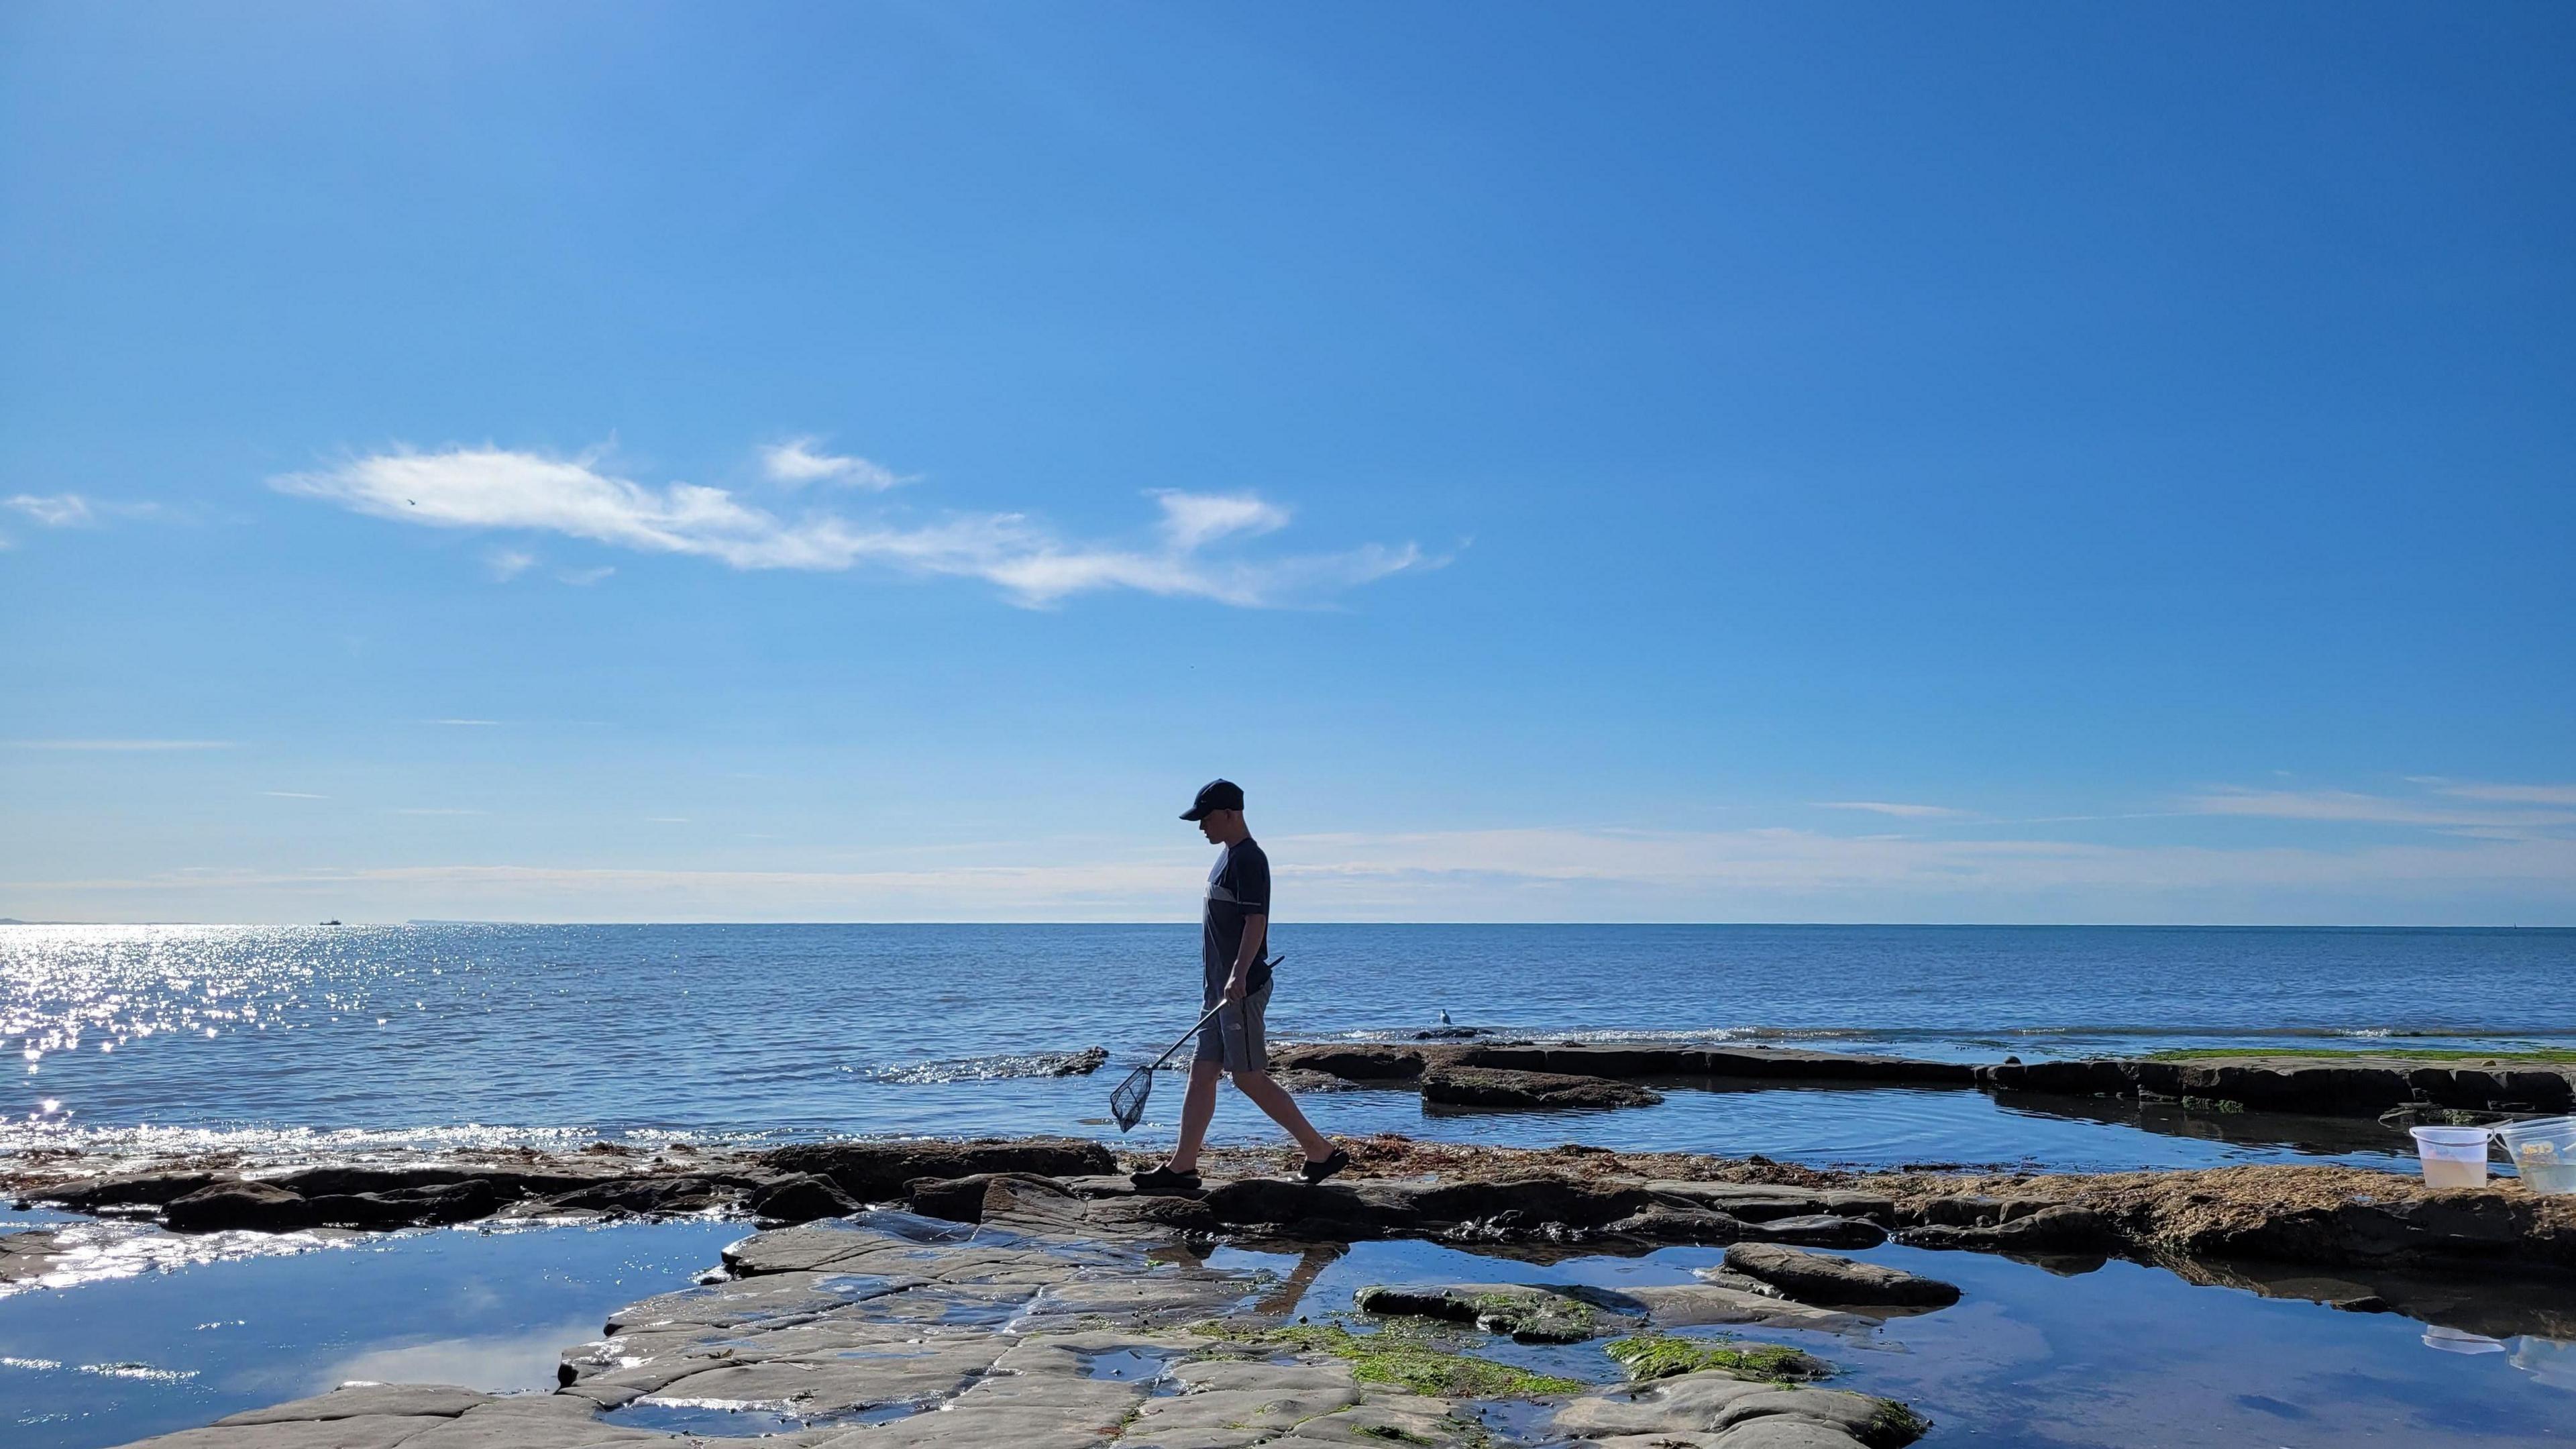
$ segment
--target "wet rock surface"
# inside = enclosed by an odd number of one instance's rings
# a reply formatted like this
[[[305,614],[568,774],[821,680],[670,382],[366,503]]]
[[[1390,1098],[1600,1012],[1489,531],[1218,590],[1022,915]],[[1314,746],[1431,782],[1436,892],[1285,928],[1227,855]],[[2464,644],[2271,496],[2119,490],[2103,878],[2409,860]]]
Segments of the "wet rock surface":
[[[1974,1066],[1877,1055],[1783,1049],[1718,1047],[1689,1043],[1602,1044],[1577,1042],[1479,1041],[1462,1042],[1288,1044],[1274,1048],[1270,1056],[1274,1070],[1297,1070],[1381,1087],[1420,1083],[1429,1073],[1467,1069],[1628,1080],[1644,1078],[1714,1078],[1882,1085],[1975,1086]]]
[[[61,1248],[57,1233],[50,1229],[23,1229],[0,1234],[0,1284],[40,1278],[52,1270]]]
[[[653,1423],[687,1413],[750,1413],[782,1443],[839,1448],[1130,1445],[1222,1449],[1259,1444],[1493,1444],[1473,1404],[1400,1385],[1371,1351],[1335,1355],[1274,1334],[1256,1306],[1266,1282],[1238,1271],[1214,1271],[1164,1240],[1083,1240],[883,1211],[747,1237],[725,1255],[729,1279],[644,1300],[613,1315],[602,1337],[564,1353],[555,1395],[489,1395],[441,1385],[362,1385],[143,1442],[164,1449],[390,1449],[394,1446],[578,1449],[595,1444],[709,1444],[704,1434],[664,1434]],[[1582,1423],[1644,1423],[1718,1435],[1781,1410],[1711,1408],[1718,1394],[1697,1390],[1638,1408],[1631,1395],[1571,1397],[1564,1410]],[[1847,1432],[1905,1411],[1863,1395],[1831,1395],[1792,1414],[1832,1449],[1878,1441]],[[1624,1312],[1583,1323],[1603,1331],[1637,1317]],[[999,1177],[988,1190],[1005,1197],[1016,1184]]]
[[[1557,1073],[1446,1065],[1427,1068],[1419,1079],[1422,1098],[1427,1103],[1453,1108],[1486,1110],[1597,1109],[1655,1105],[1664,1099],[1660,1093],[1632,1082]]]
[[[725,1251],[726,1277],[619,1309],[599,1339],[566,1350],[552,1395],[496,1396],[440,1385],[356,1385],[144,1442],[162,1449],[584,1448],[591,1445],[735,1442],[658,1427],[708,1412],[747,1415],[777,1442],[821,1449],[1123,1445],[1218,1449],[1267,1444],[1405,1444],[1462,1448],[1494,1444],[1471,1397],[1424,1391],[1426,1372],[1537,1395],[1538,1410],[1608,1427],[1651,1422],[1655,1432],[1726,1435],[1706,1442],[1758,1447],[1740,1426],[1760,1417],[1794,1421],[1824,1449],[1904,1440],[1858,1432],[1911,1418],[1886,1400],[1823,1392],[1793,1413],[1706,1387],[1653,1399],[1604,1394],[1416,1342],[1280,1321],[1292,1305],[1263,1274],[1215,1269],[1173,1237],[1120,1216],[1145,1199],[1028,1175],[988,1174],[977,1224],[880,1209],[753,1234]],[[1809,1325],[1842,1317],[1778,1300],[1685,1286],[1628,1294],[1474,1284],[1446,1291],[1513,1308],[1526,1337],[1569,1342],[1653,1322],[1737,1322],[1705,1306],[1755,1298],[1757,1310]],[[1109,1236],[1056,1232],[1108,1211]],[[1761,1393],[1777,1387],[1720,1373],[1697,1373]]]
[[[726,1252],[726,1279],[621,1309],[600,1339],[565,1355],[558,1394],[514,1399],[423,1389],[409,1398],[333,1395],[162,1440],[191,1447],[666,1443],[710,1414],[755,1414],[792,1444],[1254,1444],[1268,1441],[1478,1443],[1466,1402],[1519,1372],[1495,1363],[1424,1386],[1368,1347],[1417,1335],[1494,1334],[1543,1344],[1608,1338],[1658,1345],[1702,1327],[1860,1336],[1893,1312],[1935,1310],[1955,1295],[1948,1284],[1795,1246],[1834,1234],[2012,1254],[2063,1271],[2084,1271],[2114,1254],[2171,1267],[2186,1277],[2363,1311],[2399,1310],[2476,1333],[2529,1329],[2463,1273],[2561,1285],[2576,1282],[2576,1204],[2503,1186],[2439,1193],[2399,1175],[2324,1166],[2082,1176],[1833,1173],[1765,1162],[1577,1149],[1518,1151],[1375,1139],[1351,1142],[1353,1173],[1321,1187],[1258,1172],[1253,1154],[1212,1154],[1204,1193],[1153,1196],[1110,1170],[1043,1174],[1006,1165],[1034,1160],[1114,1168],[1095,1144],[896,1144],[824,1163],[875,1182],[916,1167],[984,1170],[907,1175],[883,1199],[932,1210],[847,1212],[751,1235]],[[1385,1283],[1363,1294],[1354,1334],[1284,1337],[1298,1292],[1207,1264],[1200,1246],[1215,1238],[1324,1242],[1415,1235],[1542,1263],[1564,1253],[1635,1252],[1669,1240],[1729,1245],[1727,1265],[1690,1284]],[[1648,1358],[1665,1377],[1633,1389],[1522,1388],[1556,1407],[1512,1423],[1604,1443],[1835,1446],[1903,1441],[1921,1429],[1901,1408],[1827,1389],[1788,1390],[1716,1368],[1699,1338]],[[603,1154],[510,1166],[525,1187],[578,1184],[517,1203],[734,1192],[736,1208],[803,1195],[825,1208],[850,1195],[829,1172],[787,1172],[766,1153],[688,1162]],[[207,1205],[251,1203],[248,1215],[345,1213],[352,1199],[405,1205],[499,1191],[467,1165],[370,1164],[365,1172],[182,1167],[153,1179]],[[51,1227],[0,1238],[0,1262],[44,1263]],[[124,1174],[110,1192],[148,1207],[142,1175]]]
[[[1889,1267],[1778,1245],[1738,1244],[1727,1249],[1724,1262],[1729,1270],[1764,1283],[1793,1299],[1809,1304],[1932,1307],[1956,1303],[1962,1294],[1955,1285]]]
[[[867,1202],[899,1200],[908,1181],[1007,1172],[1059,1175],[1107,1174],[1116,1164],[1104,1145],[1084,1139],[811,1143],[762,1152],[638,1151],[603,1143],[577,1153],[543,1155],[530,1151],[463,1153],[430,1160],[389,1153],[381,1160],[270,1167],[227,1161],[215,1166],[179,1162],[160,1170],[96,1173],[76,1159],[43,1161],[9,1171],[0,1184],[13,1197],[101,1214],[155,1216],[174,1232],[293,1231],[319,1227],[382,1230],[503,1218],[606,1217],[737,1211],[783,1221],[846,1213]]]
[[[2355,1053],[2331,1058],[2249,1055],[2191,1060],[2103,1059],[1982,1065],[1975,1068],[1977,1084],[1997,1089],[2076,1095],[2150,1095],[2227,1102],[2258,1111],[2373,1116],[2413,1104],[2488,1112],[2563,1113],[2576,1105],[2576,1065],[2516,1061],[2511,1057],[2459,1060]]]
[[[1796,1388],[1750,1382],[1728,1374],[1707,1371],[1658,1380],[1641,1387],[1604,1390],[1569,1402],[1554,1417],[1549,1426],[1559,1436],[1592,1440],[1621,1449],[1837,1449],[1857,1443],[1877,1449],[1893,1449],[1920,1436],[1926,1426],[1900,1407],[1870,1396],[1829,1389]]]
[[[821,1144],[754,1153],[595,1151],[277,1167],[173,1163],[163,1171],[99,1173],[57,1158],[21,1167],[4,1181],[12,1195],[199,1233],[377,1230],[493,1219],[577,1220],[717,1211],[783,1223],[845,1214],[863,1203],[892,1203],[956,1222],[992,1221],[996,1207],[1024,1228],[1107,1237],[1178,1234],[1339,1241],[1405,1236],[1491,1244],[1604,1241],[1867,1248],[1893,1234],[1911,1246],[2038,1256],[2121,1256],[2149,1262],[2209,1259],[2343,1267],[2479,1263],[2576,1269],[2576,1198],[2537,1196],[2508,1178],[2479,1189],[2433,1191],[2413,1176],[2344,1167],[2261,1166],[2094,1175],[1859,1174],[1678,1154],[1461,1147],[1389,1137],[1346,1141],[1359,1165],[1322,1187],[1265,1171],[1259,1154],[1211,1154],[1207,1189],[1190,1195],[1140,1195],[1102,1144],[1071,1139]]]
[[[1294,1044],[1274,1048],[1273,1067],[1368,1086],[1403,1086],[1459,1070],[1517,1071],[1671,1083],[1769,1081],[1814,1085],[1948,1087],[2051,1096],[2200,1101],[2262,1112],[2339,1117],[2375,1117],[2400,1108],[2451,1109],[2497,1114],[2576,1111],[2576,1064],[2512,1058],[2460,1059],[2357,1053],[2323,1057],[2261,1055],[2175,1060],[2125,1058],[1971,1064],[1858,1053],[1649,1042],[1611,1043],[1479,1040]]]

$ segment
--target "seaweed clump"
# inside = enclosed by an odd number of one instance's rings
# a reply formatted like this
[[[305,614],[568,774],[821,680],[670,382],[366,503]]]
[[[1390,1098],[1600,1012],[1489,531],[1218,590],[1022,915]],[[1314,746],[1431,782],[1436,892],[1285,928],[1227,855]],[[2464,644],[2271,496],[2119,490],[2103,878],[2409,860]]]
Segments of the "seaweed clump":
[[[1607,1355],[1622,1365],[1631,1381],[1644,1381],[1703,1371],[1721,1371],[1746,1379],[1785,1383],[1810,1382],[1828,1377],[1834,1366],[1798,1349],[1782,1345],[1709,1343],[1657,1334],[1646,1334],[1616,1339],[1606,1346]]]
[[[1577,1394],[1593,1387],[1583,1381],[1535,1372],[1472,1355],[1448,1351],[1415,1334],[1390,1326],[1364,1335],[1339,1324],[1299,1323],[1237,1337],[1240,1342],[1295,1351],[1327,1354],[1350,1363],[1354,1379],[1364,1383],[1395,1385],[1426,1396],[1448,1398],[1522,1399]]]

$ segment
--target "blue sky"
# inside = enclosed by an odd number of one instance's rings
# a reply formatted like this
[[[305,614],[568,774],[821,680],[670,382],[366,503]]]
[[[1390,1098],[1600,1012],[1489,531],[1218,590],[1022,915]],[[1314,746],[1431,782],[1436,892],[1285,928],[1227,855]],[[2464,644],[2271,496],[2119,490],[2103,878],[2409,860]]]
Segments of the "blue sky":
[[[1206,849],[1172,817],[1207,776],[1240,778],[1283,880],[1282,918],[2576,923],[2576,189],[2576,14],[2561,6],[896,6],[19,4],[0,19],[0,746],[0,915],[69,919],[1157,919],[1189,916]]]

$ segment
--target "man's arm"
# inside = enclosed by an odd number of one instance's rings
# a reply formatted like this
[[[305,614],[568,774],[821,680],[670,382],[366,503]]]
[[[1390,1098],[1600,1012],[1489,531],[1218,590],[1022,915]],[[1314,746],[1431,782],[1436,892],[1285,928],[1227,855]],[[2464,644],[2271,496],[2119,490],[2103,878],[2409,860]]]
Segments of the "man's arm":
[[[1267,916],[1263,914],[1244,916],[1242,943],[1223,992],[1223,999],[1229,1003],[1240,1003],[1248,994],[1249,974],[1254,965],[1263,959],[1266,936]]]

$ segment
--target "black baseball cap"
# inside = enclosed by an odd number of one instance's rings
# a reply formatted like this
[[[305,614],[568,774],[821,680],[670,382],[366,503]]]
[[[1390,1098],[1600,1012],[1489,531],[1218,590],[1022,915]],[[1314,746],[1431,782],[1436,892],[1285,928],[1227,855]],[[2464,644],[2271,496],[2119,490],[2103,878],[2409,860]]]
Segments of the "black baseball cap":
[[[1221,778],[1210,782],[1197,792],[1191,808],[1178,817],[1185,821],[1198,821],[1214,810],[1240,810],[1244,808],[1245,798],[1242,789],[1232,782]]]

